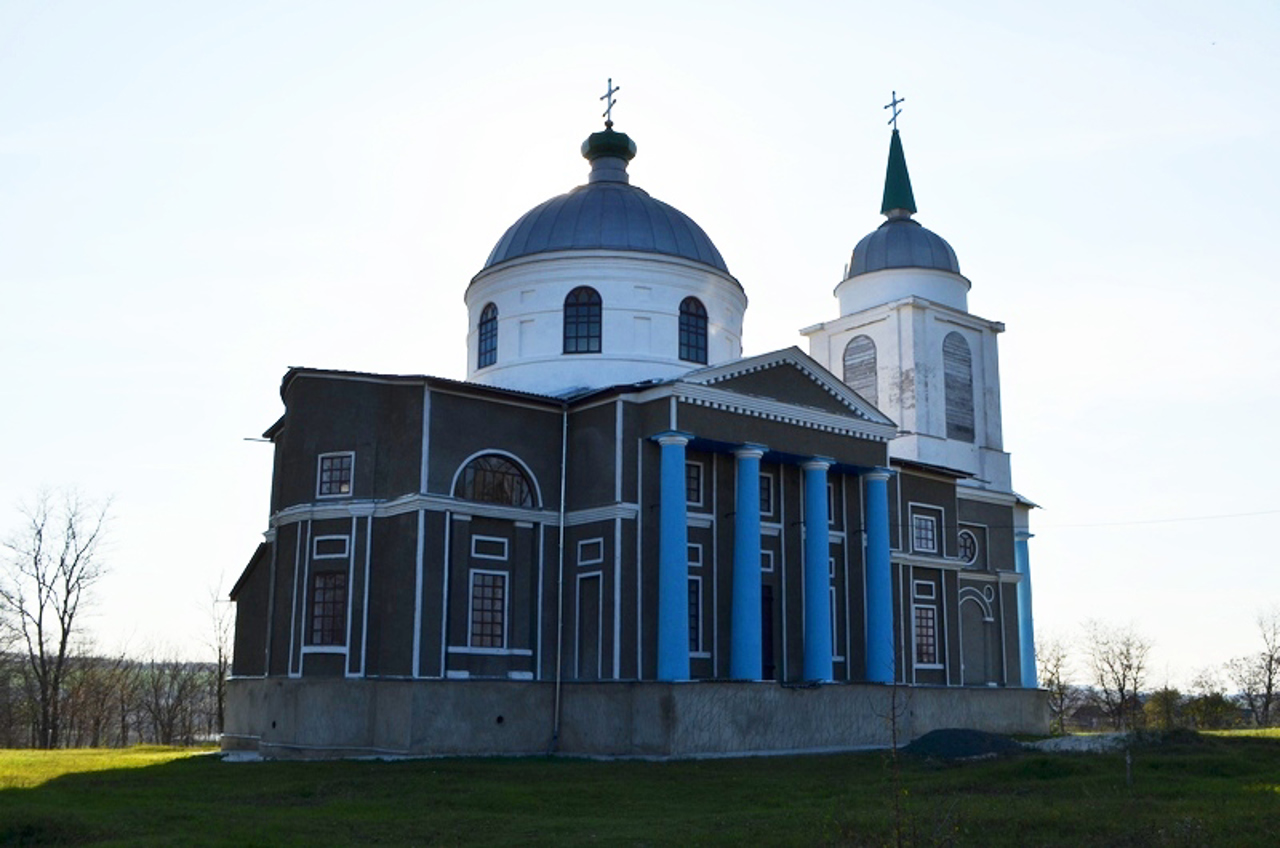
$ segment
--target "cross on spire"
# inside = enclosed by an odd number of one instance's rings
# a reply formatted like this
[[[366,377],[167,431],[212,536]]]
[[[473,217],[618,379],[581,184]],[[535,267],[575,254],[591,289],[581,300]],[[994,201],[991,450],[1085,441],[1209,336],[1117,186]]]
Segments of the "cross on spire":
[[[887,104],[882,108],[892,108],[892,118],[887,123],[892,124],[894,130],[897,130],[896,122],[897,118],[901,111],[898,108],[898,104],[905,102],[905,98],[897,99],[896,90],[892,92],[891,104]]]
[[[611,112],[614,105],[614,100],[613,95],[620,90],[620,86],[615,88],[612,84],[612,79],[608,78],[607,93],[599,98],[601,100],[607,100],[607,107],[602,116],[606,118],[605,124],[607,129],[612,128]]]

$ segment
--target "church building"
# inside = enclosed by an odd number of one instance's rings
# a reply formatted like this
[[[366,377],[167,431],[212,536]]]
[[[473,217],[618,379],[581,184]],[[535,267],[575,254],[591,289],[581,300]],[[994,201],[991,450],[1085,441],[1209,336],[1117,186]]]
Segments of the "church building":
[[[892,132],[880,226],[856,244],[845,278],[835,288],[840,316],[801,330],[809,345],[744,358],[741,337],[748,296],[705,231],[688,216],[630,183],[627,169],[637,145],[608,121],[581,146],[591,167],[585,184],[536,206],[507,229],[467,288],[467,379],[293,368],[282,378],[283,415],[264,433],[275,445],[269,526],[232,592],[238,614],[223,748],[279,757],[524,753],[659,757],[832,750],[891,745],[942,726],[1034,733],[1048,730],[1044,693],[1036,689],[1028,555],[1028,501],[1014,492],[1002,441],[997,339],[1004,325],[968,313],[966,279],[948,242],[919,224],[899,131]]]

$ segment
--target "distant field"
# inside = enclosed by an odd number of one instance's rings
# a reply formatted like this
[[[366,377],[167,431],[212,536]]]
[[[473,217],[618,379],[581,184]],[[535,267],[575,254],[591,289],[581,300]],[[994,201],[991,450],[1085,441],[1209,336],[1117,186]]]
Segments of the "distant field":
[[[0,845],[172,845],[739,844],[900,844],[1007,845],[1278,845],[1280,838],[1280,731],[1263,735],[1213,734],[1133,750],[1131,787],[1127,784],[1124,755],[1023,754],[1011,758],[950,764],[901,758],[897,776],[887,753],[649,763],[534,758],[290,763],[228,763],[184,749],[139,748],[122,751],[0,751]]]

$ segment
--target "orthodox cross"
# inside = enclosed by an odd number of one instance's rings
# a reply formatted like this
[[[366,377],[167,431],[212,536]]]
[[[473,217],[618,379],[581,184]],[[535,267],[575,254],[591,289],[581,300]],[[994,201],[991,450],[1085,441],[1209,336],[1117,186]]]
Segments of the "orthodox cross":
[[[905,102],[905,98],[898,99],[894,90],[892,93],[892,99],[890,104],[886,104],[883,108],[893,108],[892,117],[887,123],[892,124],[895,131],[897,130],[896,122],[897,118],[901,111],[898,108],[898,104]]]
[[[614,100],[613,95],[620,90],[620,86],[615,88],[612,84],[612,79],[608,78],[607,93],[599,98],[601,100],[607,100],[607,107],[603,115],[606,119],[606,128],[611,128],[613,123],[611,119],[611,112],[614,105]]]

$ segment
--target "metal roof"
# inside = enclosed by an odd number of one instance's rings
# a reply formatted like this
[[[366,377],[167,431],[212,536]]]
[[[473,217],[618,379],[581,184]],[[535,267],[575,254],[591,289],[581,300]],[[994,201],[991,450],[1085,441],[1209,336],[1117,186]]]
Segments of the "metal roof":
[[[485,269],[514,258],[551,251],[601,249],[647,252],[676,256],[702,263],[728,274],[728,269],[720,253],[700,226],[679,210],[650,196],[643,190],[622,182],[593,182],[553,198],[532,209],[513,224],[496,244],[485,264]]]
[[[858,242],[853,251],[848,277],[885,269],[917,267],[960,273],[956,254],[947,241],[908,217],[897,217],[888,220]]]

